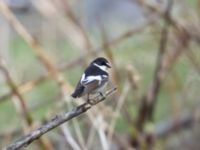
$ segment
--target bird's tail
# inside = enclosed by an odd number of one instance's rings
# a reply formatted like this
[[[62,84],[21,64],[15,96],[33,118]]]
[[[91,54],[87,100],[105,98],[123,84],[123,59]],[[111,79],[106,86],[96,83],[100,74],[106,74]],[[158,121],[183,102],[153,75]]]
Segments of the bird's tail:
[[[77,98],[77,96],[75,92],[71,94],[71,97],[76,98]]]
[[[78,96],[76,92],[75,92],[70,95],[74,98],[77,98]]]
[[[75,90],[71,95],[73,98],[77,98],[81,96],[82,95],[84,90],[84,86],[81,86]]]

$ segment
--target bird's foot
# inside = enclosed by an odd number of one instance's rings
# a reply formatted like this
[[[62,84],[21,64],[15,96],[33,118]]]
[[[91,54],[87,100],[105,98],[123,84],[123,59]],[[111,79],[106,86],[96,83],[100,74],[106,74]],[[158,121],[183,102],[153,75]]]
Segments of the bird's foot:
[[[104,99],[105,99],[105,95],[101,92],[99,92],[100,96]]]
[[[91,99],[87,99],[87,103],[91,105],[92,105],[96,102],[95,101]]]

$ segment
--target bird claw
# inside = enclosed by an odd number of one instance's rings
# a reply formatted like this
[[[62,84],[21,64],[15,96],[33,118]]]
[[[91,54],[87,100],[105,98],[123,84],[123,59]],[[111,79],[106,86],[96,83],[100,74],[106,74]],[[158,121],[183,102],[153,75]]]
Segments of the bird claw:
[[[102,98],[104,99],[105,97],[105,95],[101,92],[99,93]]]
[[[90,99],[88,99],[87,102],[88,104],[92,105],[96,102],[94,100]]]

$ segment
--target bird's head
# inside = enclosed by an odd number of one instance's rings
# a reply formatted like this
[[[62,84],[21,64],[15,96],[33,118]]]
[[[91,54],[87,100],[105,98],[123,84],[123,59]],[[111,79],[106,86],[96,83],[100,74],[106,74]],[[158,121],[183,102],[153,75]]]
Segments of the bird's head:
[[[105,71],[109,68],[111,68],[111,66],[107,59],[106,59],[102,57],[100,57],[96,58],[96,59],[92,61],[91,65],[94,65]]]

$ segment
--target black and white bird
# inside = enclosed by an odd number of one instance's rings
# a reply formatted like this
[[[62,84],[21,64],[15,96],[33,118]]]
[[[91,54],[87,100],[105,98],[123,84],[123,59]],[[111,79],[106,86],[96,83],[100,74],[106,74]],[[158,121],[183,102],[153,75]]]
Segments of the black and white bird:
[[[107,83],[109,78],[108,69],[112,67],[110,65],[106,58],[100,57],[98,57],[90,63],[90,64],[86,69],[84,73],[82,74],[81,78],[78,83],[75,90],[72,94],[71,96],[74,98],[83,97],[81,96],[87,95],[87,99],[89,100],[89,96],[90,94],[94,94],[98,93],[102,96],[103,96],[102,91],[105,86]]]

